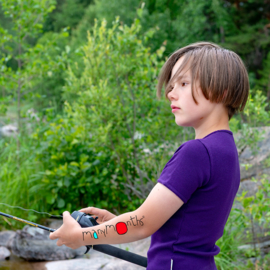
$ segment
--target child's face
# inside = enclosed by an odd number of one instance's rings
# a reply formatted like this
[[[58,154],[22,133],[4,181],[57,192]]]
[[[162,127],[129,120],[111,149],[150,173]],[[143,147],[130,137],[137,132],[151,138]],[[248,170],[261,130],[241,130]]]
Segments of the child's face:
[[[222,103],[213,103],[206,99],[203,94],[198,81],[194,82],[194,95],[198,103],[198,105],[194,102],[191,91],[191,76],[190,71],[186,68],[182,71],[181,75],[185,75],[188,77],[184,78],[172,85],[173,89],[168,93],[168,97],[171,102],[171,104],[181,109],[174,111],[176,124],[180,126],[193,126],[196,132],[196,137],[204,134],[211,129],[216,128],[228,128],[228,116],[225,108]],[[174,75],[180,66],[183,60],[182,56],[176,63],[172,70],[171,78]]]

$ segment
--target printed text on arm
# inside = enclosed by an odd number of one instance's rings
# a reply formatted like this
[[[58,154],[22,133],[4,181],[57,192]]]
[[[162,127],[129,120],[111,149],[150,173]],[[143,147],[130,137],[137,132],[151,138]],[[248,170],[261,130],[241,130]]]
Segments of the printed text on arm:
[[[118,244],[131,242],[143,239],[153,234],[183,205],[183,201],[169,189],[160,183],[157,183],[152,190],[142,205],[134,211],[125,213],[99,225],[87,228],[81,228],[78,235],[82,240],[82,245],[112,244]]]

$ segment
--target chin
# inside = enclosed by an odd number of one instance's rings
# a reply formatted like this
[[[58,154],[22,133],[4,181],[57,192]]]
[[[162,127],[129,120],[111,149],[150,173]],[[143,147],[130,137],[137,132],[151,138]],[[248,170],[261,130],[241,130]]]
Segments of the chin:
[[[182,121],[177,121],[176,119],[175,123],[179,126],[187,127],[192,126],[190,124]]]

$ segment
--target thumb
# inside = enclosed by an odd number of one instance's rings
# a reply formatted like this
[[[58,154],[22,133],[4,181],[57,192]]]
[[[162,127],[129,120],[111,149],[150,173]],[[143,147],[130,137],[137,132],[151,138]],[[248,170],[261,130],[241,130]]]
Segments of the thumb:
[[[64,217],[68,215],[70,215],[69,211],[64,211],[63,213],[63,217]]]
[[[70,213],[68,211],[64,211],[63,214],[63,223],[71,217]]]

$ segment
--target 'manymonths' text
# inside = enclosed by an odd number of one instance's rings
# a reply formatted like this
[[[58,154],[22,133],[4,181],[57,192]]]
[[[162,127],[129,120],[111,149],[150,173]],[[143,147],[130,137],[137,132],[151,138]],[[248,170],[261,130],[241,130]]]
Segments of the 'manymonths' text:
[[[108,234],[108,228],[110,229],[111,227],[120,235],[126,234],[128,230],[128,226],[134,225],[132,226],[138,226],[138,225],[142,226],[145,224],[141,221],[144,217],[144,216],[140,219],[137,218],[137,215],[134,216],[136,217],[131,217],[129,218],[131,219],[126,222],[118,222],[115,226],[113,225],[105,225],[106,229],[102,230],[100,229],[96,230],[92,229],[91,231],[82,232],[83,236],[83,241],[84,239],[84,234],[86,234],[87,236],[88,232],[91,236],[91,238],[98,239],[98,234],[102,234],[106,237],[107,232]]]

